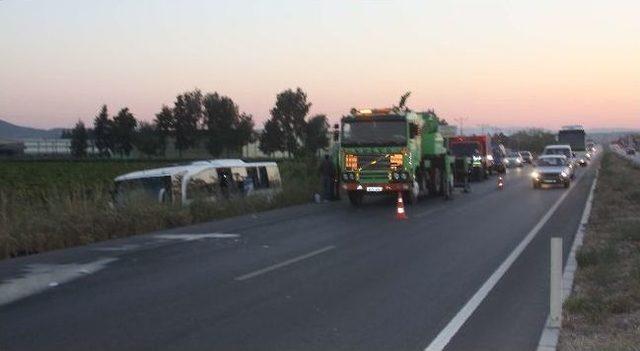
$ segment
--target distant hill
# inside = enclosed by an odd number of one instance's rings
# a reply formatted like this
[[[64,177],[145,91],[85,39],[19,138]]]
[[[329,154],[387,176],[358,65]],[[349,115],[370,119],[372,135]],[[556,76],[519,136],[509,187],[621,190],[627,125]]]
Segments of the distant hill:
[[[26,127],[16,125],[0,119],[0,139],[9,140],[16,140],[34,138],[60,138],[63,130],[62,128],[49,129],[49,130]]]

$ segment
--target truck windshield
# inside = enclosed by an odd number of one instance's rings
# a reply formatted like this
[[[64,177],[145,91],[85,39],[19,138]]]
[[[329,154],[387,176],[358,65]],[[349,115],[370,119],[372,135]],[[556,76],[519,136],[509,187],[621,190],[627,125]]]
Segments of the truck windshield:
[[[453,154],[454,155],[459,157],[462,156],[473,156],[475,152],[479,150],[479,148],[480,148],[478,144],[474,142],[464,142],[462,143],[454,143],[450,145],[451,150]]]
[[[367,120],[363,121],[344,121],[342,129],[342,139],[341,144],[345,146],[376,146],[399,145],[406,145],[407,139],[407,125],[405,121],[396,120],[392,121]]]

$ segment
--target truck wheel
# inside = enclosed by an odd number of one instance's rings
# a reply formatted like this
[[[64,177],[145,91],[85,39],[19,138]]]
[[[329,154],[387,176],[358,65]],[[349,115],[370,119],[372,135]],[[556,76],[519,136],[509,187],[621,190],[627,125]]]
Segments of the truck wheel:
[[[451,200],[453,196],[453,190],[452,186],[449,181],[445,181],[445,183],[443,186],[443,196],[444,200]]]
[[[463,192],[465,193],[469,193],[471,189],[470,186],[469,176],[464,179]]]
[[[361,205],[363,201],[364,194],[362,192],[356,191],[349,191],[348,194],[349,200],[352,206],[357,207]]]
[[[436,168],[431,172],[430,173],[431,176],[429,190],[429,195],[432,196],[436,196],[441,194],[442,189],[441,185],[442,185],[441,181],[442,177],[441,178],[440,170]]]

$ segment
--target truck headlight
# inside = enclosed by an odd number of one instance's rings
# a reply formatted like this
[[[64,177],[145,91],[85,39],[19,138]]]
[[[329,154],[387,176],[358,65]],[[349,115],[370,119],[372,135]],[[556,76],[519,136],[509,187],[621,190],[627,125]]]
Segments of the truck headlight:
[[[348,174],[349,180],[355,180],[355,175],[353,173],[350,173]]]
[[[397,172],[393,172],[393,176],[394,180],[397,180],[395,181],[399,180],[400,176],[401,175]]]
[[[408,176],[409,175],[405,172],[402,172],[401,175],[400,174],[402,180],[407,180]]]
[[[346,171],[345,174],[344,172],[342,176],[343,180],[347,181],[348,179],[349,181],[349,175]]]

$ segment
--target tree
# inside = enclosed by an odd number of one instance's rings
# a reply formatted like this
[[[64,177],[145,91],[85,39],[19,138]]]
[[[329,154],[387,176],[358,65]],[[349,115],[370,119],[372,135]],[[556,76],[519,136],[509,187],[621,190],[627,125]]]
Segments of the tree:
[[[238,107],[231,98],[219,95],[216,91],[216,93],[205,95],[203,100],[204,114],[204,125],[206,126],[207,150],[214,156],[220,156],[224,150],[234,143],[234,127],[237,122],[239,114]]]
[[[291,155],[296,155],[300,149],[300,144],[304,137],[306,126],[305,118],[312,104],[307,102],[307,95],[299,87],[294,91],[289,89],[282,92],[277,95],[275,107],[271,111],[271,117],[278,125],[283,134],[285,148]]]
[[[255,141],[256,135],[254,128],[255,126],[252,115],[243,113],[239,117],[234,131],[235,137],[235,144],[231,145],[237,149],[241,149],[245,145],[251,142]]]
[[[156,114],[154,122],[155,124],[156,130],[159,135],[160,144],[159,151],[160,154],[164,154],[166,149],[167,138],[172,135],[175,129],[175,118],[173,112],[171,108],[165,105],[163,105],[160,112]]]
[[[264,129],[259,137],[259,149],[264,153],[268,155],[272,155],[275,151],[285,151],[284,134],[279,125],[277,121],[271,119],[266,121],[264,125]]]
[[[195,146],[198,139],[198,129],[203,115],[202,98],[202,94],[200,90],[196,90],[178,95],[174,104],[173,114],[175,121],[174,126],[175,142],[175,146],[181,156],[183,151]]]
[[[326,115],[320,114],[314,116],[307,121],[304,142],[304,147],[307,152],[312,155],[316,154],[318,150],[323,149],[329,146],[329,139],[328,135],[329,125]]]
[[[525,150],[537,153],[541,152],[544,148],[547,145],[555,143],[555,134],[541,129],[531,128],[533,129],[520,130],[505,138],[504,142],[505,146],[514,150]]]
[[[158,130],[157,126],[151,123],[145,122],[141,122],[138,127],[136,134],[135,141],[135,145],[140,152],[148,156],[155,156],[159,154],[162,148],[162,137]]]
[[[71,153],[73,157],[77,158],[81,158],[86,156],[87,154],[86,150],[88,145],[88,138],[87,131],[83,122],[79,120],[71,132]]]
[[[135,129],[138,123],[133,114],[125,107],[120,110],[117,115],[113,118],[114,150],[121,155],[129,156],[132,149],[135,136]]]
[[[94,135],[95,145],[98,150],[100,155],[105,156],[113,151],[113,122],[109,118],[107,106],[103,105],[99,113],[94,120]]]
[[[207,150],[214,156],[218,156],[224,152],[232,151],[238,153],[243,146],[251,141],[254,133],[253,129],[254,125],[251,115],[245,114],[240,114],[238,107],[231,98],[216,93],[205,95],[203,100],[205,133],[207,137]]]

